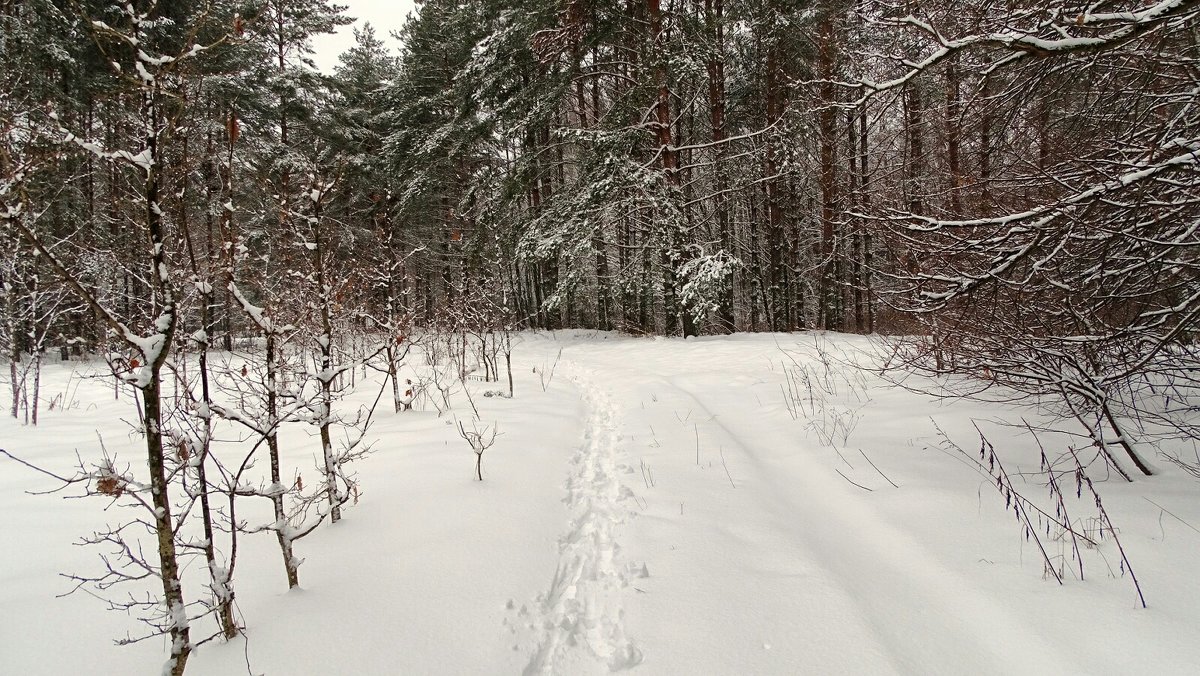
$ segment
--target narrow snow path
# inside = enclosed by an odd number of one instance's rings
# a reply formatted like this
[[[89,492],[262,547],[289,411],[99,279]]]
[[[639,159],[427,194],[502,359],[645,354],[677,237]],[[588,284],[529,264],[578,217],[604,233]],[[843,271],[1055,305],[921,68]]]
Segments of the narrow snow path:
[[[641,454],[653,475],[646,476],[642,515],[627,535],[632,554],[654,573],[627,604],[630,630],[647,645],[642,667],[649,673],[946,673],[969,666],[974,673],[1072,673],[1075,668],[1027,621],[943,560],[826,465],[832,451],[806,438],[790,419],[751,397],[745,359],[689,360],[685,345],[639,342],[570,352],[572,359],[590,369],[591,380],[580,381],[593,412],[588,430],[601,429],[578,468],[590,487],[590,463],[605,457],[617,430],[610,397],[629,405],[625,422],[632,456]],[[688,641],[677,640],[680,617],[701,630]],[[565,672],[539,655],[530,666],[543,671]],[[572,492],[572,502],[592,503],[591,489]],[[581,552],[572,544],[564,548],[564,561],[574,561]],[[576,598],[571,581],[555,580],[566,596]],[[603,482],[607,495],[618,495],[618,484]],[[588,517],[576,525],[587,530],[596,519]]]
[[[529,674],[551,674],[572,673],[601,665],[612,671],[637,665],[642,655],[625,632],[622,598],[633,567],[620,563],[618,535],[631,512],[623,502],[634,494],[619,478],[629,467],[619,462],[620,411],[609,396],[594,383],[594,374],[564,363],[568,376],[578,386],[588,412],[583,434],[584,444],[573,456],[566,486],[569,523],[559,542],[559,562],[548,590],[538,597],[530,624],[538,641],[524,673]]]

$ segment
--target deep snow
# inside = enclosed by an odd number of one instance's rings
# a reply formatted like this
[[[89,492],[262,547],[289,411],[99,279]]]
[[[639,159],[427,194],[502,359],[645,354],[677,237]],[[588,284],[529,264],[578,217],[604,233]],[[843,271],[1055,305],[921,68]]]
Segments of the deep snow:
[[[341,521],[297,542],[302,588],[289,593],[271,536],[243,536],[234,584],[248,639],[202,645],[192,657],[190,675],[256,674],[601,673],[614,669],[650,674],[1001,674],[1187,674],[1200,664],[1200,583],[1193,571],[1200,552],[1200,483],[1167,465],[1162,476],[1133,483],[1098,483],[1151,607],[1141,610],[1111,540],[1084,552],[1086,581],[1072,575],[1068,541],[1045,538],[1052,556],[1066,564],[1065,585],[1055,584],[992,484],[939,445],[934,422],[967,450],[979,446],[972,419],[984,429],[1027,495],[1044,501],[1035,442],[1009,423],[1042,419],[1035,410],[918,395],[836,362],[871,347],[864,338],[816,334],[744,335],[683,341],[576,332],[523,335],[514,355],[515,398],[480,396],[500,385],[471,381],[482,421],[502,433],[483,459],[484,482],[472,481],[474,457],[452,421],[471,416],[464,397],[441,418],[434,409],[377,413],[375,453],[355,465],[364,491]],[[98,551],[71,545],[76,538],[122,518],[122,509],[101,498],[70,500],[24,493],[54,485],[15,463],[0,460],[0,609],[0,672],[15,674],[123,674],[156,672],[166,653],[161,639],[118,648],[111,640],[139,630],[134,621],[84,593],[55,598],[72,586],[57,573],[96,570]],[[44,412],[38,429],[0,419],[0,447],[48,468],[69,473],[76,455],[98,457],[97,429],[110,451],[137,468],[139,442],[126,422],[136,415],[127,396],[114,402],[110,379],[78,380],[67,365],[48,366],[43,393],[74,405]],[[297,425],[286,429],[286,462],[316,482],[319,441]],[[1086,497],[1070,505],[1081,529],[1094,529]],[[189,566],[186,594],[203,594],[200,560]],[[1067,438],[1045,435],[1048,452],[1060,451]],[[378,388],[362,386],[352,399],[371,400]],[[788,402],[789,377],[800,398]]]

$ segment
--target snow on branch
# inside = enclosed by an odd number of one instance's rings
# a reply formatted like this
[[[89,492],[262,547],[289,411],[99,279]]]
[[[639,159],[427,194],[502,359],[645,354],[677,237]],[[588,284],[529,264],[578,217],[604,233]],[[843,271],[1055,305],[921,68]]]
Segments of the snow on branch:
[[[834,84],[864,92],[859,99],[846,105],[853,106],[861,105],[875,94],[903,87],[914,78],[957,53],[978,48],[994,48],[1007,53],[989,69],[1031,56],[1046,57],[1109,49],[1131,41],[1167,23],[1194,21],[1200,8],[1200,0],[1163,0],[1136,12],[1093,13],[1089,8],[1075,15],[1060,8],[1054,11],[1054,18],[1028,28],[984,33],[949,39],[932,24],[911,15],[896,19],[884,19],[877,22],[885,26],[913,28],[930,38],[938,46],[924,58],[916,61],[901,60],[904,72],[891,80],[877,81],[862,79],[856,82],[838,82]]]

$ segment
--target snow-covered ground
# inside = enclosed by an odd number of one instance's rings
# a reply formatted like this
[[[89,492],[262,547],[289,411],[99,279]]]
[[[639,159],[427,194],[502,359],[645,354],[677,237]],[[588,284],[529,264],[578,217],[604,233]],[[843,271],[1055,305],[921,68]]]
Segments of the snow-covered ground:
[[[1150,605],[1143,611],[1111,537],[1083,548],[1084,580],[1080,581],[1069,538],[1041,533],[1049,555],[1065,572],[1061,587],[1044,570],[1043,558],[992,483],[939,439],[935,424],[969,452],[978,448],[975,420],[995,444],[1017,489],[1052,511],[1034,440],[1009,423],[1041,419],[1035,410],[922,396],[838,363],[870,345],[864,338],[820,334],[750,335],[683,340],[564,332],[523,335],[514,355],[515,398],[481,396],[500,385],[471,381],[482,424],[499,426],[500,437],[483,458],[484,482],[473,481],[474,456],[452,422],[472,410],[461,394],[452,412],[380,410],[372,433],[376,451],[356,466],[363,492],[341,521],[297,542],[302,587],[289,593],[272,536],[242,536],[234,584],[247,637],[200,646],[188,664],[188,674],[576,674],[626,670],[649,674],[1191,674],[1200,662],[1200,576],[1200,483],[1168,465],[1153,479],[1097,484]],[[73,586],[59,572],[95,572],[99,551],[72,542],[125,516],[105,499],[26,494],[55,484],[11,461],[0,461],[0,672],[15,674],[124,674],[156,672],[166,653],[161,638],[118,648],[112,640],[140,631],[135,621],[83,592],[58,598]],[[127,396],[114,402],[111,379],[81,380],[58,364],[48,368],[42,395],[69,403],[46,411],[37,429],[0,419],[0,447],[49,469],[69,474],[76,457],[98,457],[97,429],[109,450],[136,467],[141,456],[128,422],[136,415]],[[285,460],[315,482],[319,443],[300,426],[286,429]],[[1077,500],[1072,482],[1066,504],[1080,531],[1098,536],[1094,501],[1086,492]],[[193,561],[185,579],[190,599],[202,593],[201,561]],[[1050,456],[1065,451],[1066,437],[1042,436]],[[378,388],[362,386],[352,399],[369,402]]]

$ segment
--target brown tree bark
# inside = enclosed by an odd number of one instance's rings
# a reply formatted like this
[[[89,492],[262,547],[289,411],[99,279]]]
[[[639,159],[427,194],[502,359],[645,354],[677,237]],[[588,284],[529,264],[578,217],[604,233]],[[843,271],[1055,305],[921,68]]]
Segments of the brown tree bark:
[[[963,213],[962,189],[965,182],[961,166],[960,153],[962,130],[961,112],[962,108],[959,78],[956,60],[952,58],[947,62],[946,73],[946,142],[947,161],[950,177],[950,212],[952,218],[960,218]]]
[[[708,83],[709,116],[711,140],[714,145],[714,188],[713,207],[718,235],[722,249],[732,254],[735,243],[728,198],[726,194],[729,182],[726,164],[726,128],[725,115],[726,109],[724,0],[703,0],[705,25],[713,54],[706,64]],[[728,334],[737,330],[734,310],[734,280],[730,280],[718,301],[717,318],[720,329]]]
[[[785,252],[787,245],[783,216],[781,188],[777,158],[777,135],[767,134],[765,138],[763,187],[766,201],[767,226],[765,235],[768,254],[768,284],[765,301],[766,317],[771,329],[778,331],[786,329],[786,307],[784,297],[784,287],[786,283]],[[777,124],[783,115],[782,72],[777,38],[772,36],[767,47],[766,67],[764,77],[766,122],[769,126]]]
[[[649,23],[656,89],[655,126],[661,170],[664,174],[664,181],[673,193],[681,188],[681,179],[679,171],[679,155],[672,138],[671,92],[667,64],[666,43],[667,37],[659,0],[647,0],[646,7]],[[677,328],[677,322],[681,319],[683,337],[696,335],[695,322],[690,308],[681,305],[677,298],[678,270],[682,262],[682,234],[672,227],[667,235],[666,245],[661,253],[661,262],[664,270],[663,287],[667,332],[672,334]]]
[[[820,91],[821,107],[817,117],[820,139],[820,154],[821,224],[821,255],[823,262],[820,284],[820,325],[827,330],[838,330],[842,328],[841,287],[841,277],[835,229],[835,214],[837,206],[837,110],[834,106],[836,98],[833,80],[837,45],[833,19],[828,12],[820,23],[818,30],[818,67],[821,80]]]

